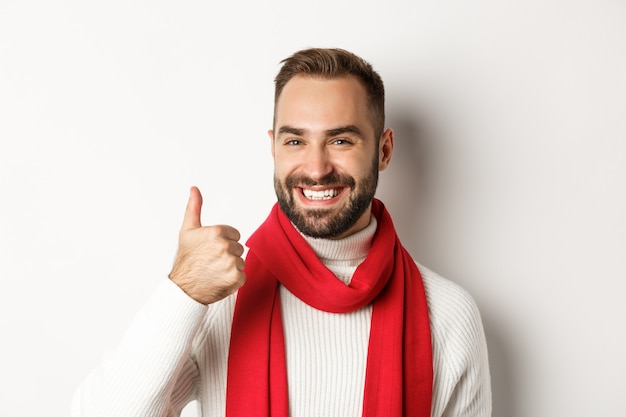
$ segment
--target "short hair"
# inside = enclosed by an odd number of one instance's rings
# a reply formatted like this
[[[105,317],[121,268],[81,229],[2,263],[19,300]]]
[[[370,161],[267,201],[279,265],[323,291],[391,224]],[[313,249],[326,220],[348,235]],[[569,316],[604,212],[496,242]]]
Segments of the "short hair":
[[[276,108],[279,97],[285,85],[296,75],[305,75],[331,79],[349,75],[354,76],[360,81],[366,90],[369,102],[368,106],[375,135],[378,140],[383,133],[385,120],[385,98],[384,85],[380,76],[367,61],[352,53],[342,49],[336,48],[325,49],[321,48],[312,48],[299,51],[281,61],[282,66],[275,79],[274,114],[274,124],[276,120]]]

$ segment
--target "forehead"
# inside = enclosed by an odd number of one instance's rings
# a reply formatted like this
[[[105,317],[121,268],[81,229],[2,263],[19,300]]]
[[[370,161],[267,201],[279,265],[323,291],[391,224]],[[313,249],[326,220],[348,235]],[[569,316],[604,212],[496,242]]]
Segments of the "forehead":
[[[343,76],[330,79],[303,75],[296,75],[284,87],[276,104],[276,129],[285,124],[305,129],[328,129],[338,126],[351,124],[364,127],[370,123],[369,118],[367,95],[365,88],[355,76]]]

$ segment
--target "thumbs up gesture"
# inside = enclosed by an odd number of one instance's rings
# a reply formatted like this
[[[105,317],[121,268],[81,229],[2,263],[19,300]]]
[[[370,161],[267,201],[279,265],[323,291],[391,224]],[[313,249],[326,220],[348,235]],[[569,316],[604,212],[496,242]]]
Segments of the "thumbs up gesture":
[[[239,243],[240,233],[234,228],[226,225],[202,226],[201,221],[202,195],[197,187],[192,187],[179,236],[179,243],[177,255],[169,278],[191,297],[201,303],[207,305],[220,300],[231,294],[243,285],[245,281],[243,253],[245,248]]]

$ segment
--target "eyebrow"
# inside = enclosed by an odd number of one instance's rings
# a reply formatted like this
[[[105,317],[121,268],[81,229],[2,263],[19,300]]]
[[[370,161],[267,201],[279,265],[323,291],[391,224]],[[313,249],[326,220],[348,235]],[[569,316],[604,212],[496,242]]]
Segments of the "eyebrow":
[[[362,133],[360,129],[355,125],[346,125],[348,126],[344,126],[332,129],[326,131],[326,135],[327,137],[331,137],[341,135],[346,133],[350,133],[355,134],[362,137]]]
[[[279,135],[286,134],[290,134],[298,136],[303,136],[305,130],[289,126],[281,126],[278,131]]]
[[[327,130],[325,132],[326,137],[332,137],[340,135],[347,133],[352,133],[362,137],[362,131],[355,125],[347,125]],[[306,133],[306,129],[296,128],[291,126],[285,125],[287,126],[281,126],[278,131],[279,135],[286,134],[290,134],[298,136],[302,136]]]

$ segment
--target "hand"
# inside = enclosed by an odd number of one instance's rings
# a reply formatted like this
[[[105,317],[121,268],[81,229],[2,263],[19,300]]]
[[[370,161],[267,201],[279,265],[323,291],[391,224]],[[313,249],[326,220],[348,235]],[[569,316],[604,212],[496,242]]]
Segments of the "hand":
[[[220,300],[233,293],[244,284],[246,278],[244,273],[243,246],[239,243],[240,233],[234,228],[226,225],[208,226],[202,227],[201,220],[202,195],[197,187],[192,187],[179,237],[179,243],[177,255],[169,278],[191,297],[201,303],[207,305]]]

